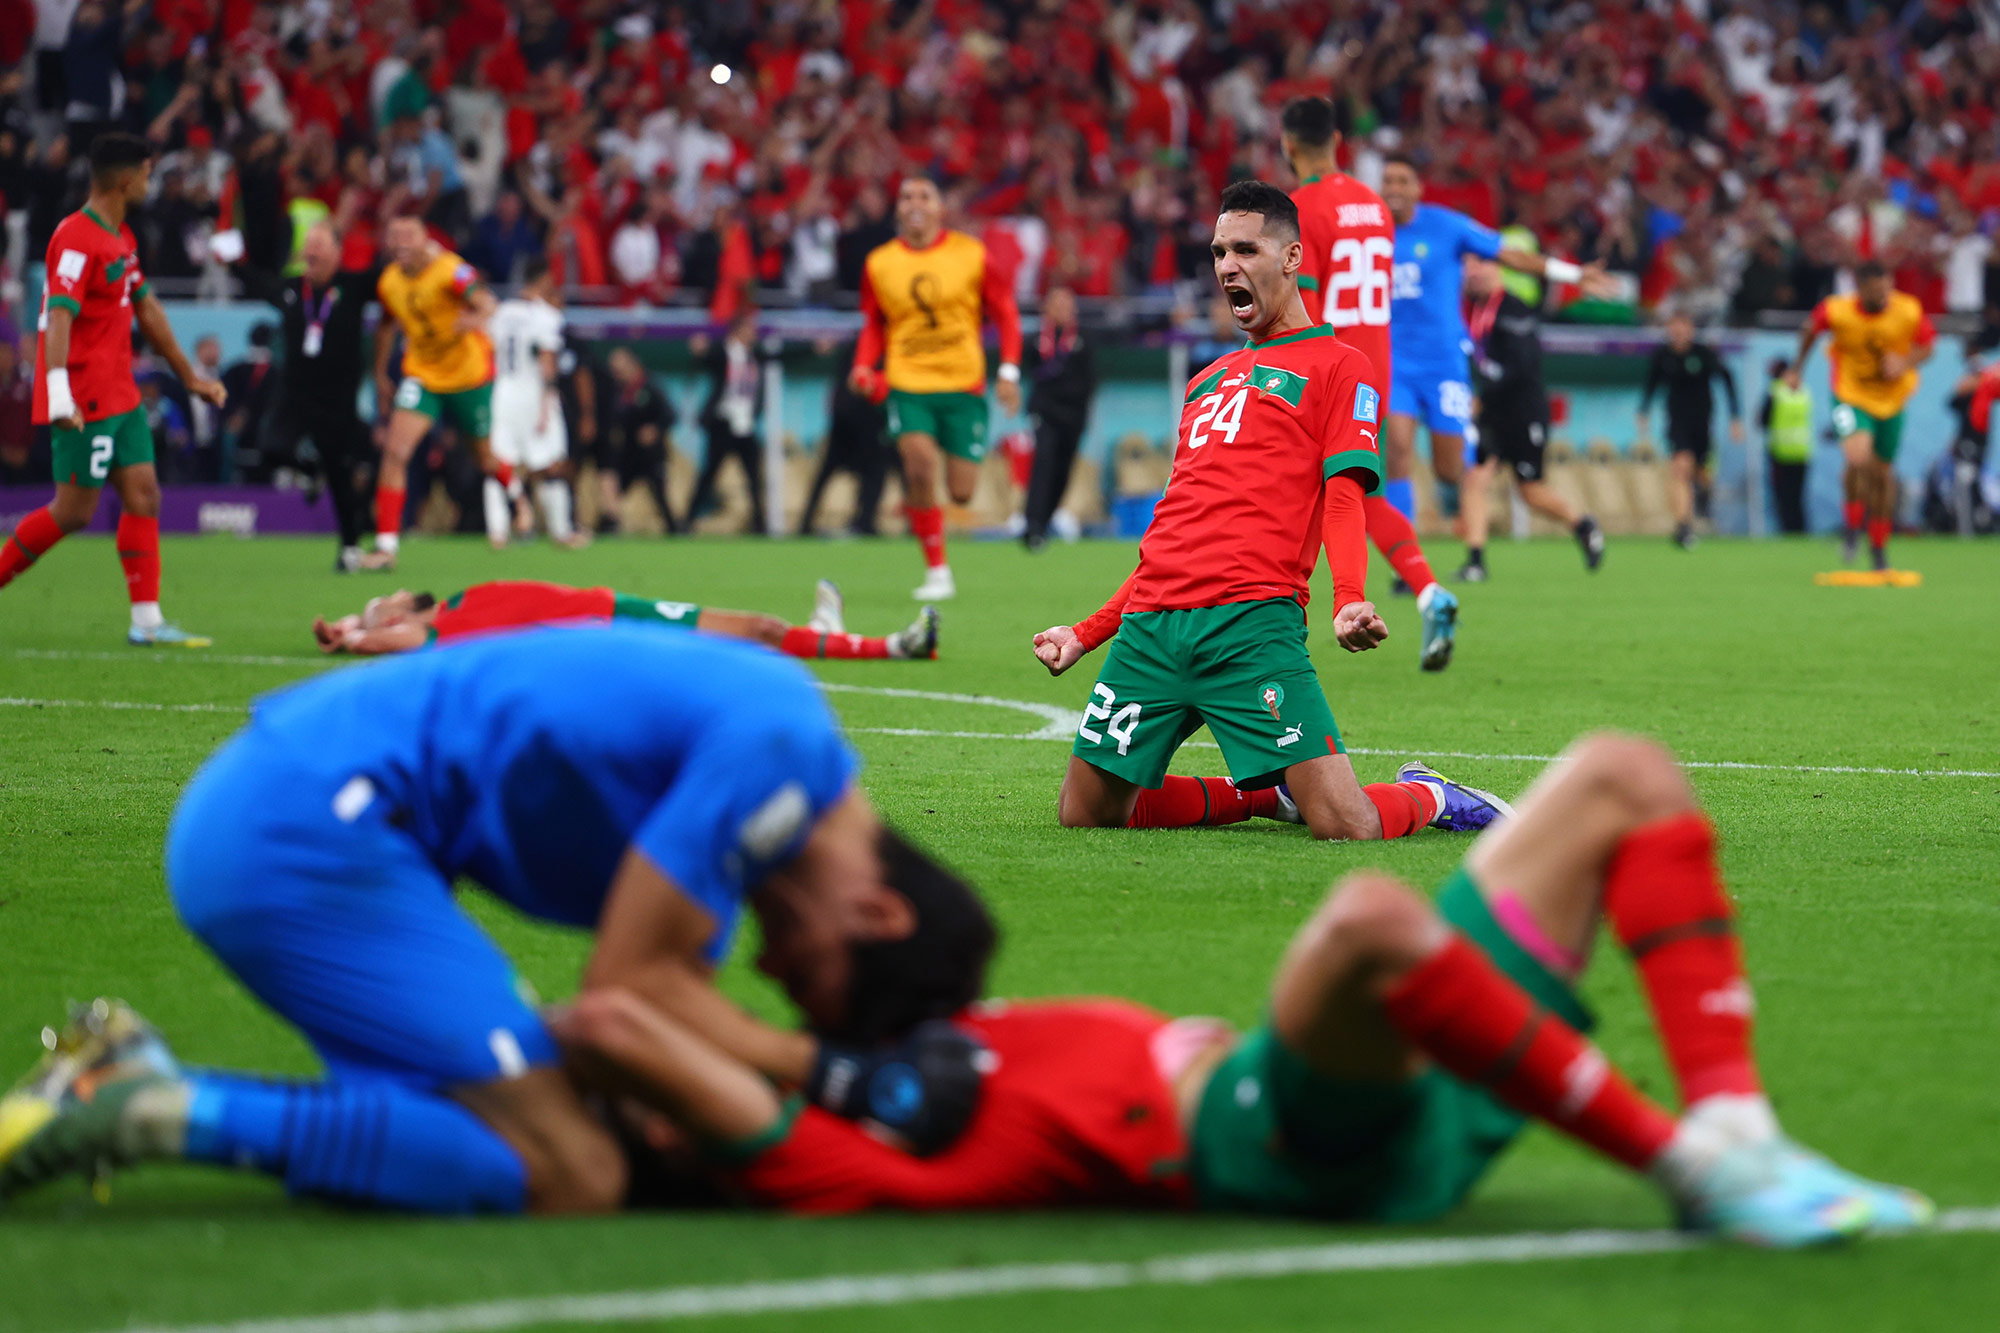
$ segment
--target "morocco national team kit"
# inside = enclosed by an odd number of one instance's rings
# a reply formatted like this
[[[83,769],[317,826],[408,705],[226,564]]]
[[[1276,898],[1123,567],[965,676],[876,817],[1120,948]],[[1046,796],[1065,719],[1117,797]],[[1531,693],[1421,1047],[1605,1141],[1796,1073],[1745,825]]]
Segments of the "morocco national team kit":
[[[49,243],[34,385],[33,422],[50,426],[47,337],[49,310],[61,307],[72,315],[66,369],[81,428],[54,426],[49,439],[56,483],[95,489],[108,485],[115,470],[154,463],[154,444],[133,373],[132,350],[133,306],[151,292],[139,264],[136,239],[129,226],[113,226],[87,207],[61,220]],[[133,607],[134,642],[159,625],[160,567],[157,518],[125,513],[118,524],[117,549]],[[0,547],[0,588],[9,583],[62,538],[62,533],[47,508],[30,513]]]

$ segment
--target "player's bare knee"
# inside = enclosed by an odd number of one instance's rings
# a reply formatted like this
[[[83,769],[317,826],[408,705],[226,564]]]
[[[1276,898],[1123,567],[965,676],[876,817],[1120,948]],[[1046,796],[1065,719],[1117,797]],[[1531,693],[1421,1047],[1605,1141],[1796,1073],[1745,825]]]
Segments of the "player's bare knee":
[[[1385,873],[1363,871],[1344,878],[1307,928],[1304,947],[1337,951],[1342,955],[1397,972],[1412,965],[1433,947],[1439,925],[1435,912],[1421,895]]]
[[[1572,762],[1583,765],[1595,785],[1615,795],[1630,810],[1634,819],[1642,822],[1671,816],[1696,807],[1693,791],[1671,753],[1656,742],[1645,738],[1615,733],[1600,733],[1581,740],[1572,748]]]
[[[775,617],[766,615],[754,615],[748,618],[748,637],[773,648],[780,647],[789,627],[786,622]]]
[[[66,535],[71,535],[86,528],[95,514],[96,498],[94,493],[88,501],[81,501],[59,496],[49,507],[50,515],[60,530]]]

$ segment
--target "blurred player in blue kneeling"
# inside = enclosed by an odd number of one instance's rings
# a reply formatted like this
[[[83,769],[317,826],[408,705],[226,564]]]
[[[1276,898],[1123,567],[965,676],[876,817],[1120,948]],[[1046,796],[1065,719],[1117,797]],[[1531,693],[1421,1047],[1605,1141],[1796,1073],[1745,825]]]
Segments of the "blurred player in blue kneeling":
[[[164,1158],[265,1171],[296,1192],[421,1211],[603,1211],[619,1206],[627,1185],[624,1156],[563,1069],[556,1044],[507,957],[452,896],[462,878],[531,917],[596,932],[582,986],[636,989],[749,1065],[844,1114],[872,1116],[921,1146],[946,1142],[969,1116],[979,1088],[977,1045],[935,1020],[978,996],[995,931],[971,890],[881,824],[855,782],[858,763],[808,673],[763,648],[616,626],[509,634],[328,675],[268,697],[191,782],[166,837],[166,880],[181,920],[247,988],[309,1041],[327,1068],[323,1079],[291,1082],[180,1067],[157,1034],[122,1004],[100,1002],[45,1040],[50,1054],[0,1105],[0,1198],[61,1175]],[[745,905],[759,914],[767,961],[811,975],[825,1040],[758,1022],[725,999],[712,983]]]

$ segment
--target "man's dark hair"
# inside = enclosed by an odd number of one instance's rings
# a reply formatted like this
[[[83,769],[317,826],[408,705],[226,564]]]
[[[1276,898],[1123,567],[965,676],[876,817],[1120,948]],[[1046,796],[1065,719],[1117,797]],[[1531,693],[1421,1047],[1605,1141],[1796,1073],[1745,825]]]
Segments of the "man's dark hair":
[[[1265,232],[1276,230],[1286,235],[1287,240],[1297,240],[1300,235],[1298,209],[1287,193],[1275,186],[1258,180],[1241,180],[1228,185],[1220,196],[1219,211],[1256,213],[1263,215]]]
[[[105,183],[118,174],[151,161],[154,155],[153,148],[146,140],[128,133],[112,132],[98,135],[92,142],[89,157],[93,183]]]
[[[909,936],[899,940],[867,942],[853,947],[846,1019],[840,1031],[821,1034],[843,1042],[872,1044],[900,1037],[921,1022],[953,1016],[983,995],[987,967],[998,941],[997,929],[986,908],[968,884],[885,824],[876,838],[886,884],[904,897],[914,910],[917,924]]]
[[[1421,178],[1423,173],[1415,158],[1407,152],[1398,151],[1385,155],[1383,159],[1383,165],[1402,165]]]
[[[1857,281],[1884,278],[1888,276],[1888,271],[1886,267],[1881,261],[1873,259],[1866,259],[1857,264],[1854,269],[1854,276]]]
[[[1293,98],[1282,109],[1280,124],[1283,132],[1301,145],[1312,148],[1324,148],[1330,144],[1338,129],[1335,108],[1327,98],[1315,96]]]
[[[538,281],[550,271],[550,266],[546,257],[539,255],[526,258],[523,264],[521,281],[524,286]]]
[[[430,609],[438,603],[435,596],[428,592],[419,592],[412,595],[412,610],[419,613]]]

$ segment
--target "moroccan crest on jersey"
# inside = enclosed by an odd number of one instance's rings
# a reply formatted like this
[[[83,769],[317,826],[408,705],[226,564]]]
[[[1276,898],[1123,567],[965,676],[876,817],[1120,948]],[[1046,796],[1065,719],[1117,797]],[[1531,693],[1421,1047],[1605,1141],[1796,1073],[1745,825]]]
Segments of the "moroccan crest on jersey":
[[[1263,395],[1279,398],[1294,408],[1300,407],[1303,393],[1309,381],[1306,377],[1282,368],[1257,365],[1252,368],[1248,382]]]
[[[1274,681],[1264,683],[1259,689],[1259,703],[1268,711],[1275,721],[1281,722],[1280,710],[1285,698],[1285,692],[1281,684]]]

